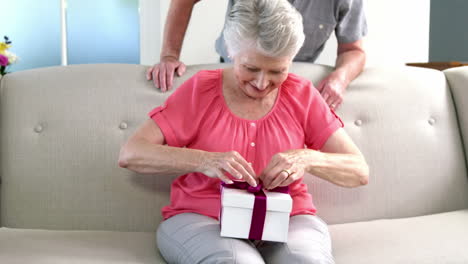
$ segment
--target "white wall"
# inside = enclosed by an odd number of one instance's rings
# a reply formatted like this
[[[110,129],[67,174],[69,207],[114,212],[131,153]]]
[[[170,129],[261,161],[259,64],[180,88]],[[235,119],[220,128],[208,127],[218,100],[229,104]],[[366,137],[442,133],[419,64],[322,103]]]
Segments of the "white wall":
[[[367,59],[366,66],[402,65],[408,62],[427,62],[429,57],[429,37],[430,15],[430,0],[395,0],[391,1],[383,0],[366,0],[364,4],[368,25],[368,34],[364,40],[365,49],[367,54]],[[336,58],[337,42],[335,37],[331,37],[327,43],[325,49],[315,63],[330,65],[334,65]]]
[[[162,27],[163,23],[161,23],[161,9],[159,0],[139,0],[140,26],[140,63],[144,65],[151,65],[158,61],[159,57],[161,41],[162,37],[161,36]]]
[[[219,35],[223,28],[228,0],[203,0],[198,3],[195,6],[183,46],[181,57],[182,61],[187,64],[194,64],[219,62],[219,56],[215,51],[215,41]]]
[[[367,51],[369,55],[368,61],[372,65],[377,65],[400,64],[410,62],[427,62],[429,57],[429,41],[430,19],[430,0],[395,0],[391,1],[381,0],[369,0],[365,2],[366,8],[369,25],[369,33],[367,41]]]
[[[365,46],[367,54],[367,66],[400,65],[409,62],[427,62],[429,55],[429,34],[430,0],[395,0],[391,1],[385,0],[365,0],[364,4],[368,22],[369,33],[365,39]],[[227,3],[227,0],[201,0],[195,7],[183,47],[181,58],[186,64],[213,63],[218,61],[219,57],[214,50],[214,42],[223,26]],[[165,19],[170,0],[140,0],[141,12],[141,63],[149,65],[159,60],[160,46]],[[333,36],[327,43],[326,47],[316,63],[334,65],[336,57],[336,40]],[[156,25],[158,20],[160,29],[152,28],[152,32],[142,30],[148,28],[148,24]],[[152,34],[146,37],[145,34]]]
[[[193,64],[212,63],[219,62],[219,56],[215,51],[214,45],[215,41],[223,27],[227,4],[227,0],[203,0],[195,5],[183,45],[181,56],[181,60],[188,65]],[[140,23],[141,41],[140,45],[141,55],[141,64],[150,65],[159,61],[159,56],[162,45],[164,26],[170,2],[170,0],[140,0]]]

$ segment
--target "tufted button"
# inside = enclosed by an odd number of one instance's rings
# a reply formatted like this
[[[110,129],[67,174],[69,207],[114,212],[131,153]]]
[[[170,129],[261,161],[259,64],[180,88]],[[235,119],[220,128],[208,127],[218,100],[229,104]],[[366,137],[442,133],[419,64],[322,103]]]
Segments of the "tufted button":
[[[36,125],[34,128],[34,132],[39,133],[41,133],[43,130],[43,126],[40,124]]]
[[[362,120],[359,119],[357,120],[353,123],[357,126],[361,126],[362,124]]]
[[[120,129],[123,130],[127,129],[128,128],[128,124],[125,122],[121,122],[119,126]]]
[[[428,122],[430,125],[434,125],[436,121],[435,118],[431,117],[428,121]]]
[[[323,24],[320,24],[319,27],[321,29],[325,28],[324,27]]]

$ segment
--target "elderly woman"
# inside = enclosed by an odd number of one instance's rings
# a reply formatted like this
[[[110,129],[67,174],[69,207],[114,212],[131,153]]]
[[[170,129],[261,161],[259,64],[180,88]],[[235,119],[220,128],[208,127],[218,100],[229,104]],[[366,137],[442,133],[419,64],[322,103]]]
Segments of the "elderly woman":
[[[327,105],[310,81],[288,72],[291,62],[304,40],[301,16],[286,0],[238,0],[229,15],[224,34],[229,53],[234,62],[232,68],[204,71],[200,71],[178,88],[162,106],[157,107],[149,113],[149,117],[122,148],[119,161],[120,166],[137,172],[162,176],[181,175],[172,183],[170,204],[162,209],[164,220],[157,230],[157,243],[162,256],[171,263],[333,263],[330,238],[326,224],[315,215],[316,211],[306,185],[302,182],[304,177],[319,177],[340,186],[354,187],[366,184],[368,180],[368,167],[362,154],[342,128],[343,124]],[[268,242],[260,243],[251,240],[220,237],[218,217],[220,208],[220,181],[232,184],[232,180],[245,181],[254,187],[261,182],[266,190],[280,186],[289,186],[293,204],[287,243]]]

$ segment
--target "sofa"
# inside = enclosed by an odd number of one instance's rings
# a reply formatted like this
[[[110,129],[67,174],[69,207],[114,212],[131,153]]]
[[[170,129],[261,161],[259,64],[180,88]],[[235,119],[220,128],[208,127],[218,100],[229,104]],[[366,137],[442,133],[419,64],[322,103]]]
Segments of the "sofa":
[[[171,177],[138,174],[119,167],[117,163],[120,147],[147,117],[147,113],[154,107],[161,104],[172,92],[161,93],[145,77],[146,66],[122,64],[91,64],[43,68],[12,73],[4,76],[0,88],[0,263],[165,263],[157,249],[155,232],[161,220],[160,209],[169,202]],[[468,263],[468,178],[467,172],[468,128],[468,66],[442,71],[402,66],[368,68],[348,87],[343,104],[337,112],[345,124],[345,129],[362,151],[370,167],[370,181],[368,185],[351,189],[339,187],[315,177],[305,178],[321,218],[329,224],[336,263],[370,263]],[[294,62],[290,70],[317,83],[333,69],[327,66]],[[175,88],[200,69],[211,69],[230,66],[226,64],[190,65],[184,75],[175,79]]]

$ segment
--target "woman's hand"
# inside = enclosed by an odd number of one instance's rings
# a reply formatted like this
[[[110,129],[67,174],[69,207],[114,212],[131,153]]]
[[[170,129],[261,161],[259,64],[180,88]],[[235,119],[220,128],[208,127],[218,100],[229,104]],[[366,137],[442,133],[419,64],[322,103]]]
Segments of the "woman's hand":
[[[228,152],[207,152],[204,156],[200,166],[198,167],[196,171],[204,174],[209,177],[218,178],[224,182],[229,184],[233,183],[231,179],[225,174],[228,173],[236,179],[241,181],[245,181],[252,186],[256,187],[257,183],[255,176],[255,173],[250,163],[247,162],[238,152],[234,151]]]
[[[305,149],[297,149],[278,153],[273,156],[269,163],[263,171],[260,176],[263,183],[263,187],[266,189],[273,189],[280,186],[288,186],[293,182],[303,177],[306,169],[311,152]]]

